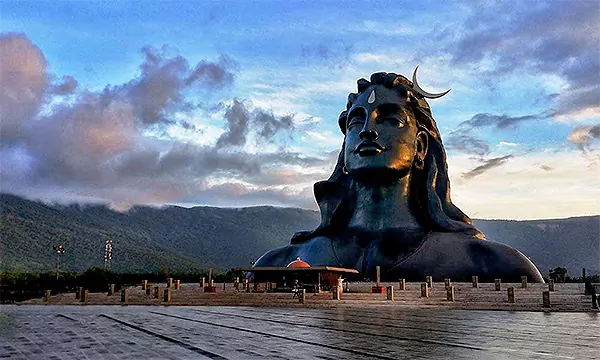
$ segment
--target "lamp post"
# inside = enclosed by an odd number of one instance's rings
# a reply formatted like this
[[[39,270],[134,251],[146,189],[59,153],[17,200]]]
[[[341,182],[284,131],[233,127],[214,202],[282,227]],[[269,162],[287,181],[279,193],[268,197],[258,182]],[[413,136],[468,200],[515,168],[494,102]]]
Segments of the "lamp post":
[[[54,245],[53,248],[57,255],[56,275],[56,279],[57,281],[59,277],[60,263],[60,255],[62,255],[65,253],[65,249],[63,245]]]
[[[105,258],[104,256],[105,264],[105,270],[112,270],[111,262],[112,258],[112,241],[110,240],[106,240],[105,247]]]

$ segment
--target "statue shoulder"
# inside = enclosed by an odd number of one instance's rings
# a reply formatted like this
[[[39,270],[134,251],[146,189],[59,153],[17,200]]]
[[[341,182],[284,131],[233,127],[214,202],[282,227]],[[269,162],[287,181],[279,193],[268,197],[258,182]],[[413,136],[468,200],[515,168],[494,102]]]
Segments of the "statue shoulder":
[[[312,265],[328,265],[337,264],[331,250],[331,241],[328,237],[317,236],[307,241],[278,248],[269,251],[261,256],[254,264],[255,267],[264,266],[286,266],[292,261],[299,257],[305,261]]]
[[[276,248],[269,251],[264,254],[255,262],[254,267],[272,267],[279,266],[277,267],[287,266],[291,260],[289,259],[294,259],[297,251],[298,245],[289,245],[282,247]]]

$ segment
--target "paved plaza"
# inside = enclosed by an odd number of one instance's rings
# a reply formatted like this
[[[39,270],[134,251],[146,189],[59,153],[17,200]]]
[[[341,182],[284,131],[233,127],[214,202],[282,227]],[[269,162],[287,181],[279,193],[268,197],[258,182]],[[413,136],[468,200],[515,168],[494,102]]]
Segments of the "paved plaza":
[[[144,359],[324,359],[328,360],[347,359],[597,359],[600,352],[600,314],[592,312],[584,313],[510,311],[486,311],[387,307],[291,308],[204,306],[115,306],[5,305],[0,308],[0,358],[19,360],[42,359]]]

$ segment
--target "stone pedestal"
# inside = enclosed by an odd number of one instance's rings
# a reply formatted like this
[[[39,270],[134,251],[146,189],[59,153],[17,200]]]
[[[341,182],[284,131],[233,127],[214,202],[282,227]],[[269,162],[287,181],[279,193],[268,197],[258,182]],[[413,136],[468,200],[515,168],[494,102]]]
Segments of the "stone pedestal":
[[[175,283],[175,290],[180,290],[181,282],[180,280],[176,280]]]
[[[115,284],[109,284],[108,289],[107,295],[110,296],[112,296],[114,294],[115,290]]]
[[[527,283],[527,276],[521,276],[521,287],[526,289],[528,284]]]
[[[552,292],[556,291],[555,290],[555,287],[554,280],[552,279],[550,279],[548,283],[548,290]]]
[[[426,283],[429,288],[432,288],[433,280],[432,281],[432,276],[427,276],[426,279]]]
[[[421,283],[421,297],[429,297],[429,288],[430,288],[428,284],[426,283]]]
[[[446,288],[447,296],[447,301],[449,301],[454,302],[455,300],[455,291],[454,293],[455,287],[451,285]]]
[[[501,279],[495,279],[495,291],[501,291]]]
[[[172,290],[169,288],[168,288],[164,290],[163,295],[163,299],[162,299],[166,304],[167,305],[171,305],[172,299]]]
[[[509,287],[508,289],[507,287],[508,302],[510,303],[514,303],[516,302],[515,295],[515,291],[514,287]]]
[[[143,291],[147,290],[148,286],[148,280],[142,280],[142,290],[145,290]]]
[[[474,288],[478,288],[478,276],[472,276],[472,287]]]
[[[128,289],[122,289],[121,294],[121,304],[123,305],[127,305],[128,303],[128,297],[129,293]]]
[[[451,283],[451,279],[447,278],[445,278],[444,281],[445,288],[446,290],[452,285]]]
[[[546,308],[550,308],[550,291],[543,291],[542,293],[543,303],[543,307]]]
[[[399,290],[403,291],[406,290],[406,283],[405,279],[399,279]]]
[[[83,287],[78,287],[76,292],[76,296],[75,298],[79,300],[80,299],[81,299],[83,292]]]
[[[394,301],[394,290],[393,286],[388,286],[386,290],[386,299],[390,301]]]

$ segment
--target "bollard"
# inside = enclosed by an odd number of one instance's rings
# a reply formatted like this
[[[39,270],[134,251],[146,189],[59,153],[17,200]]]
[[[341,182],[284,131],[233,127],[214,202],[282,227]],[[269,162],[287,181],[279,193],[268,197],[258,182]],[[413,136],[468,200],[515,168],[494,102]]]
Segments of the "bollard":
[[[150,286],[146,286],[145,292],[146,290],[146,294],[148,297],[151,293],[151,289],[152,290]]]
[[[501,279],[495,279],[495,291],[500,291],[501,289]]]
[[[164,290],[163,295],[163,299],[162,299],[166,304],[167,305],[171,305],[172,299],[172,290],[169,288],[168,288]]]
[[[455,292],[454,291],[455,287],[451,285],[450,285],[446,288],[447,294],[447,301],[451,301],[454,302],[455,300],[455,295],[454,297]]]
[[[451,285],[451,280],[450,278],[446,278],[444,279],[445,289],[447,290]]]
[[[154,298],[160,299],[160,297],[162,294],[162,290],[160,286],[156,286],[154,291]]]
[[[380,265],[376,266],[376,286],[378,287],[382,286],[380,284],[380,266],[378,266]]]
[[[148,280],[142,280],[142,290],[146,291],[148,287]]]
[[[169,288],[172,288],[173,286],[173,278],[167,278],[167,286],[165,287]]]
[[[478,288],[478,276],[472,276],[472,287],[474,288]]]
[[[390,301],[394,301],[394,290],[393,286],[388,286],[386,290],[386,299]]]
[[[212,279],[213,269],[211,268],[209,268],[209,273],[208,280],[209,284],[211,284]],[[213,285],[209,285],[212,287]]]
[[[45,290],[43,298],[44,303],[45,302],[49,302],[51,295],[51,290]]]
[[[507,287],[508,302],[511,303],[515,303],[515,292],[514,287],[509,287],[508,289]]]
[[[426,283],[422,283],[421,286],[421,297],[429,297],[429,285]]]
[[[304,304],[306,300],[306,290],[304,289],[300,289],[299,292],[300,292],[299,301],[300,304]]]
[[[543,302],[543,307],[546,308],[550,308],[550,291],[544,291],[542,292]]]
[[[114,294],[115,290],[115,284],[109,284],[108,288],[108,292],[107,294],[108,296],[112,296]]]
[[[549,279],[548,286],[549,291],[554,292],[555,290],[554,284],[554,280],[553,279]]]
[[[80,301],[84,304],[82,305],[87,305],[88,303],[89,289],[88,291],[87,289],[83,291],[82,294]]]
[[[426,279],[427,286],[430,288],[432,288],[433,280],[432,281],[432,276],[427,276]]]
[[[402,291],[406,290],[406,283],[405,279],[399,279],[399,290],[403,290]]]
[[[201,287],[203,290],[206,286],[206,281],[205,277],[202,277],[201,280]]]
[[[181,285],[181,281],[180,280],[176,280],[175,283],[175,290],[180,290]]]
[[[83,287],[78,287],[77,289],[76,296],[75,298],[77,299],[81,299],[83,291]]]
[[[226,289],[226,282],[224,282],[223,285],[223,291],[227,290]]]
[[[129,293],[128,289],[122,289],[121,294],[121,301],[122,305],[127,305],[128,303],[128,297]]]
[[[527,287],[527,276],[521,276],[521,287],[526,289]]]

